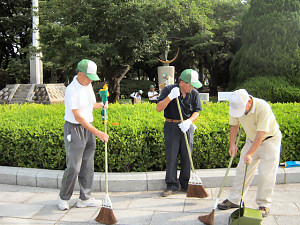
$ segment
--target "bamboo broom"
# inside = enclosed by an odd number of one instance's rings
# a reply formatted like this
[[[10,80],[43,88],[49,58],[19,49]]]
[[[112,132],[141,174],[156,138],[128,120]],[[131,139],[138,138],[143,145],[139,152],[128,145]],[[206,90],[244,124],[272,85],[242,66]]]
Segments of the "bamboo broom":
[[[187,197],[201,198],[205,198],[209,196],[202,184],[201,178],[196,175],[195,170],[193,164],[192,157],[186,133],[184,131],[184,135],[188,153],[191,165],[192,170],[192,174],[190,179],[189,182],[187,192]],[[181,122],[183,122],[183,118],[179,101],[178,96],[176,99]]]
[[[105,224],[113,224],[117,223],[117,220],[115,216],[114,215],[112,208],[112,203],[109,196],[108,191],[108,165],[107,142],[105,142],[105,178],[106,190],[106,194],[104,200],[103,200],[101,209],[98,215],[95,220],[98,222]],[[107,133],[107,119],[106,112],[107,114],[106,110],[103,105],[104,111],[104,119],[105,129],[105,133]],[[105,102],[103,102],[105,104],[106,100]],[[102,100],[103,101],[103,97]]]
[[[203,223],[207,225],[213,225],[214,223],[214,214],[217,207],[217,205],[221,196],[222,190],[224,186],[230,169],[234,156],[235,155],[232,155],[224,177],[220,188],[216,199],[214,207],[211,213],[207,215],[199,216],[198,219]],[[238,138],[235,145],[237,150],[238,146],[238,145],[240,138],[242,130],[242,127],[239,132]]]

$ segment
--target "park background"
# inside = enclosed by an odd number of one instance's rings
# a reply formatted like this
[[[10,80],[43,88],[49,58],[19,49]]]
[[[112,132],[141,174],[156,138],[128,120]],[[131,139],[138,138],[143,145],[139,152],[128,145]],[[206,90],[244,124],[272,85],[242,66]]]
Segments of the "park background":
[[[109,126],[108,132],[111,138],[109,145],[109,159],[111,171],[132,171],[163,170],[165,165],[162,128],[164,119],[162,113],[156,113],[154,105],[148,104],[129,105],[121,104],[123,99],[128,99],[131,92],[141,89],[147,94],[150,84],[157,84],[157,67],[161,65],[157,59],[164,52],[166,44],[170,46],[169,57],[174,57],[179,47],[179,56],[172,64],[176,68],[175,79],[186,67],[198,70],[202,84],[206,78],[210,81],[198,92],[208,92],[213,100],[219,91],[231,91],[243,87],[252,95],[269,101],[283,133],[281,161],[300,159],[299,143],[300,57],[300,2],[292,0],[254,0],[250,1],[230,0],[176,0],[172,1],[156,0],[61,0],[39,1],[40,33],[40,49],[33,48],[31,44],[32,26],[32,16],[31,1],[23,0],[10,1],[4,0],[1,4],[0,36],[1,40],[0,63],[1,90],[6,84],[29,83],[30,77],[29,59],[32,52],[43,51],[43,83],[70,83],[74,76],[77,63],[84,57],[96,61],[101,82],[92,83],[96,94],[105,81],[109,83],[110,103],[109,117],[112,122],[119,122],[120,126]],[[22,104],[0,106],[1,135],[0,140],[0,165],[58,169],[63,169],[65,165],[64,147],[62,133],[64,108],[63,104],[52,105]],[[213,101],[203,105],[204,109],[196,123],[194,156],[196,168],[214,168],[225,167],[228,160],[227,152],[229,139],[228,104]],[[95,160],[96,170],[103,171],[103,145],[98,139]],[[94,110],[95,125],[101,129],[100,112]]]

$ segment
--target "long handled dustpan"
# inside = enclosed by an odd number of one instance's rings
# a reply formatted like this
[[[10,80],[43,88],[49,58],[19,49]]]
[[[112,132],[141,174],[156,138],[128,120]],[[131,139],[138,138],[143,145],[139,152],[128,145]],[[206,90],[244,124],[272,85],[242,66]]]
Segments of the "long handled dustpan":
[[[203,223],[207,225],[213,225],[214,223],[214,214],[217,207],[217,205],[221,196],[222,191],[226,181],[229,171],[231,167],[234,156],[235,155],[232,155],[224,177],[216,199],[214,207],[211,213],[207,215],[199,216],[198,219]],[[235,145],[237,150],[238,146],[238,145],[240,138],[242,130],[243,129],[240,129],[238,137]]]
[[[192,171],[192,173],[189,182],[187,192],[187,197],[204,198],[208,197],[209,196],[205,189],[204,188],[201,179],[196,175],[193,163],[190,149],[186,133],[184,133],[185,140],[189,157],[191,165]],[[183,122],[183,118],[179,101],[178,96],[176,99],[181,122]]]
[[[95,220],[98,222],[105,224],[113,224],[117,223],[117,220],[115,216],[114,215],[112,208],[112,203],[109,196],[108,191],[108,165],[107,142],[105,142],[105,176],[106,190],[106,194],[104,199],[102,202],[102,206],[100,211],[98,215]],[[105,129],[105,133],[107,133],[107,109],[104,108],[104,119]],[[102,100],[103,102],[103,97]]]
[[[261,211],[245,207],[244,198],[244,189],[247,171],[248,165],[248,161],[246,164],[244,179],[243,187],[242,191],[240,204],[239,209],[235,210],[230,216],[228,225],[260,225],[262,220],[263,220],[262,213]]]

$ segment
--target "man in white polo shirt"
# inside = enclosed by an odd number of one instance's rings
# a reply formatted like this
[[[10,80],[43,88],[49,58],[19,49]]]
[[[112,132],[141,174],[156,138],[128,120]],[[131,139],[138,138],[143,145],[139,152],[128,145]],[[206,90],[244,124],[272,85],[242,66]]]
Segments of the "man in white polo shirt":
[[[150,85],[150,91],[148,93],[149,102],[152,104],[153,103],[157,103],[158,98],[159,94],[155,91],[155,87],[154,85]]]
[[[281,142],[282,136],[277,122],[270,106],[265,100],[260,99],[250,96],[245,89],[241,89],[233,92],[233,93],[229,100],[230,104],[229,110],[230,118],[229,124],[231,125],[230,132],[230,141],[229,154],[234,156],[237,152],[235,145],[235,141],[239,128],[239,123],[241,124],[247,136],[246,142],[241,152],[239,163],[236,170],[236,175],[233,186],[231,189],[229,197],[220,204],[218,204],[218,208],[224,210],[232,208],[238,208],[240,200],[243,183],[246,162],[248,161],[249,165],[246,177],[245,188],[245,193],[246,193],[253,178],[256,170],[258,167],[258,179],[256,201],[263,216],[264,217],[269,214],[269,208],[271,204],[271,200],[276,179],[276,174],[279,163]]]
[[[96,103],[95,95],[92,86],[90,82],[100,80],[97,74],[97,67],[94,62],[83,58],[78,64],[77,68],[78,72],[71,83],[66,89],[65,96],[65,111],[64,138],[66,154],[66,169],[63,176],[61,189],[58,198],[58,208],[61,210],[65,210],[69,209],[68,201],[72,195],[77,177],[80,185],[80,193],[79,200],[77,203],[77,207],[82,207],[97,206],[99,205],[94,198],[91,197],[91,193],[94,174],[94,154],[96,143],[95,135],[103,142],[108,142],[108,135],[98,130],[92,125],[93,119],[93,109],[103,107],[103,103]],[[108,105],[105,106],[107,109]]]

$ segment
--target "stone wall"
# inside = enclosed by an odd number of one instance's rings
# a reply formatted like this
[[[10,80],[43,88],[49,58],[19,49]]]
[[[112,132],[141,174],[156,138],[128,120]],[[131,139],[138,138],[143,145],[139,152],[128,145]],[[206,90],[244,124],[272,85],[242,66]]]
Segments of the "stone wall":
[[[0,91],[0,102],[1,104],[6,103],[9,101],[9,98],[12,93],[12,92],[14,89],[15,85],[7,85],[5,88]]]
[[[0,91],[0,104],[15,104],[13,103],[21,104],[27,102],[31,103],[46,104],[63,103],[64,101],[65,85],[61,83],[57,84],[31,84],[33,85],[25,84],[20,84],[8,85]]]

